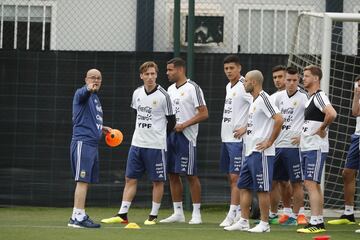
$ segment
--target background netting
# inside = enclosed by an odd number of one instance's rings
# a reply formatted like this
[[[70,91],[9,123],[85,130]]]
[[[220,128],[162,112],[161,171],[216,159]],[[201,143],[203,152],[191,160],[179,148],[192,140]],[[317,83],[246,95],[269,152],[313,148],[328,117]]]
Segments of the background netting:
[[[111,149],[100,143],[100,184],[92,186],[88,196],[88,205],[109,206],[119,206],[123,188],[125,164],[134,126],[134,116],[129,106],[132,92],[141,84],[138,68],[144,61],[155,60],[159,66],[158,83],[167,89],[169,85],[165,72],[167,60],[173,57],[173,32],[174,0],[43,0],[0,0],[0,135],[0,205],[72,206],[74,185],[70,170],[69,149],[71,134],[71,114],[72,98],[76,88],[82,86],[86,70],[99,67],[103,74],[103,85],[99,96],[103,107],[105,124],[123,130],[124,142],[119,148]],[[200,125],[198,144],[198,158],[203,202],[209,204],[228,203],[229,195],[228,183],[224,174],[220,173],[218,167],[220,152],[220,128],[227,80],[223,72],[223,58],[230,53],[239,54],[243,65],[243,74],[252,69],[260,69],[265,77],[265,90],[270,93],[275,91],[271,78],[271,68],[275,65],[287,63],[297,22],[299,11],[323,12],[327,11],[360,12],[360,2],[356,0],[333,1],[329,0],[305,0],[300,3],[290,0],[195,0],[195,31],[194,80],[202,87],[209,110],[210,119]],[[327,203],[341,205],[341,180],[340,169],[344,160],[350,133],[353,132],[354,121],[349,112],[352,76],[347,75],[349,64],[341,64],[354,58],[353,66],[358,66],[357,53],[343,54],[348,47],[346,39],[353,38],[358,39],[358,35],[351,36],[338,32],[342,37],[342,50],[338,50],[337,61],[332,62],[333,69],[331,82],[333,94],[331,98],[340,115],[331,130],[332,142],[331,162],[326,168],[328,181],[326,188],[335,190],[326,190]],[[188,0],[181,0],[180,32],[181,56],[186,60]],[[141,180],[134,204],[138,206],[151,206],[151,184],[145,177]],[[312,35],[304,31],[301,39],[315,45]],[[170,205],[169,189],[166,188],[163,204]],[[356,70],[349,71],[355,74],[360,71]],[[319,55],[317,51],[309,55]]]
[[[328,96],[338,115],[335,121],[331,126],[329,135],[330,145],[330,151],[326,163],[325,168],[324,201],[326,208],[342,208],[344,204],[343,197],[343,189],[342,170],[345,164],[348,149],[350,144],[351,136],[355,130],[356,119],[352,115],[351,107],[353,95],[355,77],[360,74],[359,42],[358,38],[359,34],[359,22],[347,22],[333,21],[332,25],[330,75],[330,79],[324,79],[321,81],[329,81],[330,85]],[[312,64],[321,66],[321,52],[324,41],[323,23],[324,18],[306,15],[301,15],[298,22],[297,31],[293,39],[292,51],[291,51],[288,64],[296,67],[301,71],[306,66]],[[359,187],[356,188],[356,198],[359,198]]]

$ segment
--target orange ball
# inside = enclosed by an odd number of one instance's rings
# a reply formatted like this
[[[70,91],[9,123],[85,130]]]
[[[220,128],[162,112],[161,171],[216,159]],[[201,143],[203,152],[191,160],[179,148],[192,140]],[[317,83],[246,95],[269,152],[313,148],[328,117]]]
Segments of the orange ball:
[[[106,134],[105,138],[105,142],[106,142],[108,146],[113,147],[115,147],[121,144],[123,140],[123,135],[121,131],[117,129],[112,129],[111,131]]]

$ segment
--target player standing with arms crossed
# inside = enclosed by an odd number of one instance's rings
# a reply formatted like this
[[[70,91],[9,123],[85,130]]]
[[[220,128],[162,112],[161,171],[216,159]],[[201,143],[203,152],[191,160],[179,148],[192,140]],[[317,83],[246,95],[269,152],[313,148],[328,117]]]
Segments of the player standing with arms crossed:
[[[320,88],[320,82],[322,78],[322,69],[314,65],[310,65],[304,68],[304,76],[303,81],[304,87],[307,91],[310,97],[306,104],[305,115],[305,121],[302,130],[300,144],[303,174],[305,188],[307,189],[309,196],[311,211],[311,218],[308,225],[303,228],[297,230],[297,232],[304,233],[315,233],[326,232],[323,217],[323,198],[322,191],[320,186],[322,173],[326,158],[329,150],[328,131],[329,126],[335,119],[337,114],[326,95]]]
[[[246,131],[248,114],[250,105],[252,102],[252,96],[248,93],[246,93],[244,86],[244,77],[240,75],[241,67],[239,56],[234,55],[230,55],[224,58],[224,71],[229,81],[226,87],[226,96],[225,100],[221,130],[222,145],[221,146],[220,170],[228,175],[229,182],[231,190],[231,198],[229,211],[225,219],[220,224],[221,227],[228,227],[238,220],[240,217],[240,193],[237,187],[243,154],[243,135]]]
[[[166,139],[167,129],[173,130],[176,122],[170,98],[165,89],[156,83],[158,68],[155,62],[150,61],[142,64],[139,69],[140,73],[140,77],[143,81],[144,85],[136,89],[133,94],[131,106],[136,112],[136,123],[131,145],[128,155],[126,170],[126,181],[121,206],[117,215],[107,219],[103,219],[101,223],[128,223],[128,218],[127,213],[136,194],[137,186],[138,181],[146,171],[153,185],[152,200],[152,208],[148,218],[144,223],[146,225],[154,225],[157,221],[157,217],[164,191],[164,182],[166,179]]]
[[[167,73],[169,81],[173,83],[167,90],[170,96],[176,116],[177,122],[173,132],[168,136],[168,167],[170,183],[170,187],[174,209],[174,213],[169,217],[160,221],[161,223],[184,222],[185,220],[182,203],[183,187],[180,176],[185,174],[189,182],[191,195],[193,206],[192,218],[188,224],[201,224],[202,220],[200,211],[201,199],[201,187],[199,179],[197,175],[196,148],[196,143],[198,132],[198,123],[208,119],[208,112],[201,88],[194,82],[186,77],[186,66],[185,61],[180,58],[173,58],[167,62]]]

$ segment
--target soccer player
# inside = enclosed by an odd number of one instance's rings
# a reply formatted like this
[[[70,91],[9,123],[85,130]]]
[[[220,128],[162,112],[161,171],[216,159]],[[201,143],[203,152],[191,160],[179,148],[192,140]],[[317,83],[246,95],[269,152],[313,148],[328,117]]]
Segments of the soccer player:
[[[300,144],[304,185],[308,192],[311,210],[311,217],[308,225],[303,228],[297,230],[297,232],[304,233],[317,233],[326,232],[323,217],[323,197],[320,184],[322,172],[329,148],[328,133],[328,127],[334,120],[337,114],[326,95],[320,88],[320,82],[322,78],[322,71],[318,66],[312,65],[308,65],[304,70],[303,84],[310,97],[306,104],[305,113],[305,120],[302,129]]]
[[[111,132],[111,128],[103,126],[103,114],[101,104],[97,94],[101,86],[102,80],[102,76],[100,71],[96,69],[90,69],[87,73],[85,79],[86,84],[82,87],[76,90],[73,100],[72,117],[73,128],[72,139],[70,148],[71,166],[76,185],[74,196],[74,206],[72,215],[68,223],[68,227],[81,228],[99,228],[100,224],[94,223],[85,212],[85,205],[87,192],[89,184],[98,182],[99,174],[98,143],[103,133]]]
[[[166,90],[156,83],[158,71],[158,65],[154,62],[150,61],[142,64],[139,69],[140,73],[140,77],[143,81],[144,85],[136,89],[133,94],[131,106],[136,112],[136,123],[131,145],[128,155],[126,170],[126,181],[121,206],[116,216],[102,220],[101,223],[128,223],[128,212],[136,193],[138,181],[146,171],[153,184],[152,208],[148,218],[144,223],[146,225],[152,225],[156,224],[164,189],[164,182],[166,179],[166,139],[167,129],[173,129],[176,122],[170,98]]]
[[[272,181],[275,150],[274,142],[279,134],[283,123],[283,119],[278,109],[270,98],[268,94],[262,90],[263,76],[261,72],[257,70],[252,70],[246,74],[244,84],[246,92],[249,92],[253,97],[253,101],[250,107],[247,126],[247,132],[245,144],[245,160],[242,164],[238,186],[241,196],[240,200],[241,210],[241,217],[239,221],[228,228],[237,226],[238,230],[259,233],[266,232],[270,232],[270,226],[268,222],[270,202],[271,181]],[[252,203],[252,190],[256,191],[258,196],[261,216],[261,222],[254,227],[250,229],[249,220],[251,201]]]
[[[284,207],[284,214],[279,218],[279,223],[285,225],[297,225],[299,221],[302,224],[305,218],[305,225],[306,221],[304,214],[299,214],[300,208],[303,208],[303,200],[304,196],[302,180],[302,176],[299,145],[301,130],[304,120],[305,103],[307,102],[308,98],[307,93],[298,87],[299,77],[297,69],[292,67],[286,68],[285,81],[286,90],[280,92],[279,91],[275,99],[275,104],[279,109],[284,118],[284,122],[280,134],[275,142],[276,151],[274,169],[273,181],[283,182],[287,183],[290,179],[294,203],[293,204],[294,211],[292,211],[291,207],[286,205]],[[280,186],[286,186],[280,190],[282,192],[287,190],[286,185],[281,183]],[[290,205],[290,197],[285,202]],[[274,203],[274,198],[270,200]],[[277,201],[274,205],[278,205]]]
[[[225,219],[220,224],[221,227],[227,227],[231,225],[240,218],[240,194],[237,185],[240,171],[243,152],[243,135],[246,131],[246,127],[249,107],[252,102],[252,96],[248,93],[245,92],[244,83],[244,77],[240,75],[241,67],[239,56],[233,55],[228,55],[224,60],[224,71],[229,81],[226,87],[226,93],[221,130],[221,137],[222,141],[220,163],[220,170],[228,175],[231,192],[230,209]]]
[[[271,205],[269,215],[269,224],[279,224],[279,220],[278,209],[280,199],[282,198],[284,208],[284,212],[291,210],[291,187],[287,181],[278,181],[277,179],[273,179],[272,184],[272,190],[270,193],[270,197]],[[272,77],[274,85],[278,90],[269,97],[274,101],[279,93],[285,90],[286,85],[285,87],[286,67],[283,65],[277,65],[272,68]],[[277,168],[275,160],[274,168]]]
[[[359,148],[360,126],[360,75],[355,78],[355,84],[353,100],[352,105],[352,113],[356,118],[356,126],[355,133],[351,137],[351,143],[350,147],[348,151],[346,164],[343,170],[342,175],[344,182],[344,192],[345,208],[343,213],[339,219],[333,220],[328,221],[329,224],[333,224],[337,225],[342,224],[355,224],[354,209],[354,200],[356,181],[356,176],[360,166],[360,153]],[[355,231],[360,233],[360,230]]]
[[[201,224],[202,220],[200,211],[201,199],[201,187],[199,179],[197,175],[196,148],[196,143],[198,132],[198,123],[208,119],[208,111],[205,102],[202,90],[196,83],[186,77],[186,66],[185,61],[180,58],[173,58],[167,62],[167,73],[169,81],[173,83],[167,90],[170,96],[176,116],[177,123],[174,130],[168,137],[168,167],[170,183],[170,187],[174,209],[174,213],[169,217],[160,221],[164,223],[181,222],[185,221],[182,203],[183,186],[181,180],[180,175],[186,175],[190,186],[190,191],[193,204],[193,208],[192,217],[188,224]]]

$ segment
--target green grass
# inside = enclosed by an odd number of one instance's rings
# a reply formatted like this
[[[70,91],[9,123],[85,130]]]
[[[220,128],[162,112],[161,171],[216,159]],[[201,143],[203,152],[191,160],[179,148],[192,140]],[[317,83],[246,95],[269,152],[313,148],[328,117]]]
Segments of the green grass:
[[[129,240],[137,239],[166,240],[189,240],[193,239],[197,240],[216,239],[222,240],[227,239],[233,240],[237,239],[250,240],[254,239],[258,240],[262,239],[271,240],[288,240],[307,239],[311,240],[316,235],[312,234],[300,234],[296,233],[297,227],[292,227],[272,226],[271,233],[261,234],[252,234],[244,232],[227,232],[218,226],[219,222],[225,217],[225,210],[217,208],[206,208],[202,211],[202,215],[204,224],[198,225],[190,225],[186,223],[178,224],[159,224],[152,226],[144,226],[143,223],[150,209],[131,209],[129,215],[129,220],[140,225],[142,229],[124,229],[124,225],[117,224],[109,225],[104,225],[99,229],[75,229],[66,227],[72,209],[68,208],[48,208],[26,207],[15,207],[13,208],[0,208],[0,240],[37,240],[48,239],[55,240],[60,239],[65,240],[69,239],[82,240],[102,239],[111,240],[120,240],[124,239]],[[360,239],[360,234],[353,233],[360,226],[356,225],[336,226],[327,225],[327,232],[319,235],[331,235],[331,240],[344,239]],[[100,219],[109,217],[113,215],[117,212],[118,208],[88,208],[87,213],[98,223]],[[166,217],[171,213],[171,209],[165,209],[160,211],[160,218]],[[186,211],[186,219],[190,219],[190,213]]]

